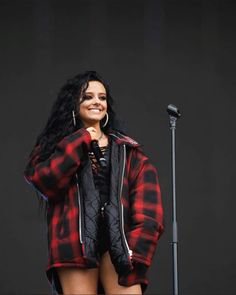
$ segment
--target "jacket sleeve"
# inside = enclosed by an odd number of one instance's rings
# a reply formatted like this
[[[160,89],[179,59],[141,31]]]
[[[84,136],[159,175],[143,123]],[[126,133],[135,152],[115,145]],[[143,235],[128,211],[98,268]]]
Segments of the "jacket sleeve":
[[[82,128],[75,132],[65,137],[57,144],[55,149],[49,158],[44,161],[38,162],[37,160],[39,156],[39,146],[36,146],[31,153],[29,159],[28,163],[24,171],[24,176],[26,180],[29,184],[33,185],[36,190],[47,200],[57,200],[62,193],[66,191],[70,182],[71,178],[75,173],[79,166],[84,153],[84,149],[88,149],[91,139],[90,133],[86,129]]]
[[[129,245],[133,253],[133,261],[145,263],[148,267],[151,263],[156,247],[157,242],[164,229],[163,224],[163,211],[161,199],[160,185],[159,184],[156,168],[151,164],[148,158],[143,153],[140,148],[135,148],[131,162],[129,181],[129,194],[131,210],[131,228],[128,234]]]

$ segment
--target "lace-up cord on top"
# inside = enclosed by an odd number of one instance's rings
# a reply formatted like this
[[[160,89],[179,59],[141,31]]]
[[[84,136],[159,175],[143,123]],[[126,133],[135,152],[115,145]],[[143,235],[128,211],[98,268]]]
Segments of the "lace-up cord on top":
[[[110,166],[109,168],[110,160],[110,150],[109,145],[108,145],[104,147],[100,147],[101,151],[107,162],[107,163],[106,167],[100,167],[97,161],[93,152],[89,152],[89,155],[91,163],[94,179],[95,186],[99,191],[101,201],[102,205],[103,205],[109,201],[110,171]]]

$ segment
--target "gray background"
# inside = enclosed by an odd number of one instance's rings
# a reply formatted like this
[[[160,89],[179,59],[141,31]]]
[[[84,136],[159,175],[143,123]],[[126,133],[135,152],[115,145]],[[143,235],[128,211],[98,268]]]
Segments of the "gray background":
[[[1,52],[0,56],[1,72],[1,195],[0,219],[1,227],[0,260],[0,294],[48,294],[50,290],[44,271],[47,257],[46,240],[46,227],[38,211],[38,202],[34,191],[23,180],[23,171],[36,137],[44,126],[51,106],[60,88],[67,79],[84,70],[97,70],[109,81],[116,104],[116,110],[126,122],[128,134],[144,145],[144,149],[158,169],[165,213],[166,230],[159,243],[150,272],[150,284],[146,294],[170,294],[172,289],[171,262],[171,202],[170,137],[169,122],[166,108],[169,103],[176,104],[183,114],[177,125],[177,182],[179,245],[179,273],[181,294],[236,294],[235,279],[236,272],[235,237],[235,157],[235,89],[236,43],[235,39],[236,9],[235,1],[160,1],[156,0],[100,1],[81,0],[49,1],[7,1],[0,0]]]

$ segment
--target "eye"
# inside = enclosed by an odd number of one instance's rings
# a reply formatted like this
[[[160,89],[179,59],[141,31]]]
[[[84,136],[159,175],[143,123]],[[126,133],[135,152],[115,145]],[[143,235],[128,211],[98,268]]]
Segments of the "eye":
[[[87,100],[92,99],[92,96],[88,95],[84,95],[83,98],[83,100]]]
[[[102,96],[101,95],[100,100],[106,100],[108,98],[106,96]]]

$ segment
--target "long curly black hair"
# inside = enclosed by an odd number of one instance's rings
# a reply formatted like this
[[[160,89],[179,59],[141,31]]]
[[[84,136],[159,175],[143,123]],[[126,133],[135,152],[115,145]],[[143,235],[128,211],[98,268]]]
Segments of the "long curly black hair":
[[[39,155],[37,162],[45,160],[51,155],[55,148],[57,143],[65,137],[83,126],[78,113],[78,101],[82,102],[84,93],[88,87],[89,81],[98,81],[102,83],[106,89],[107,105],[107,111],[109,118],[107,125],[103,127],[105,118],[101,120],[101,128],[104,133],[107,133],[108,129],[117,130],[124,133],[121,126],[121,121],[117,119],[116,115],[113,109],[113,99],[111,96],[109,86],[96,71],[86,71],[86,72],[79,74],[68,80],[66,84],[61,89],[53,105],[48,119],[46,125],[37,138],[35,145],[39,147]],[[37,194],[41,205],[41,209],[44,208],[45,203],[42,198]],[[72,111],[74,111],[76,115],[76,125],[74,125]]]

